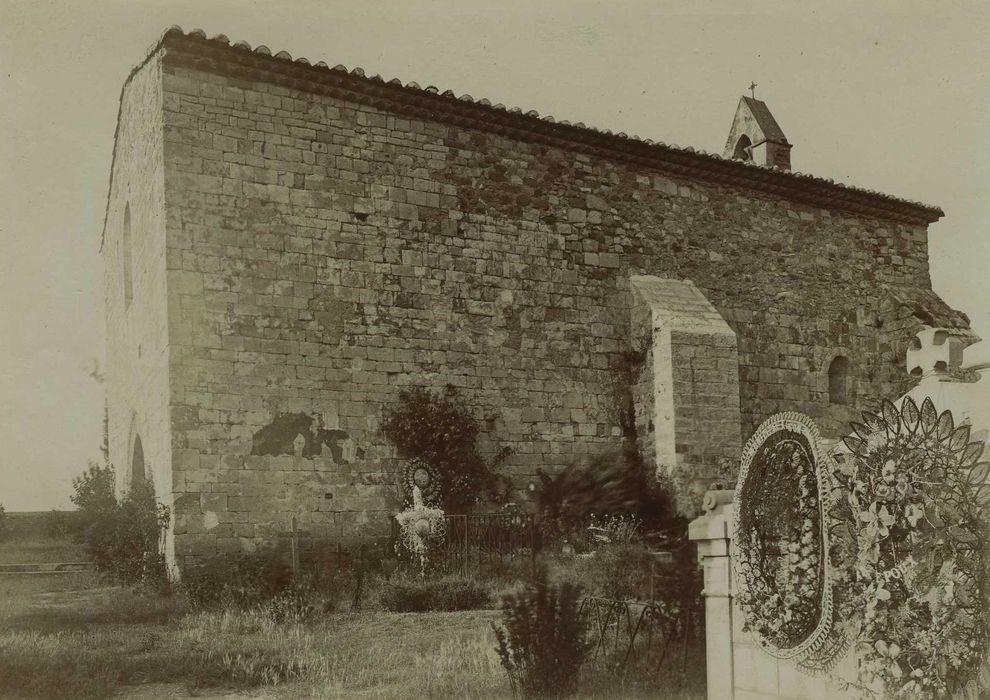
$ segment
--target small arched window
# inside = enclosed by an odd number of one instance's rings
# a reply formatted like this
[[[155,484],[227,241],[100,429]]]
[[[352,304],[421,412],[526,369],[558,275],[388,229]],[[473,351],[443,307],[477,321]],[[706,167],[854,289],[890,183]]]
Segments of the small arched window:
[[[122,234],[123,280],[123,290],[124,294],[125,308],[129,307],[133,297],[132,258],[131,221],[129,203],[125,205]]]
[[[752,160],[752,154],[750,148],[752,143],[749,137],[744,134],[738,140],[733,153],[733,158],[739,160],[748,161]]]
[[[829,404],[849,405],[850,401],[850,393],[849,362],[847,358],[841,355],[834,358],[830,364],[828,370]]]
[[[139,435],[135,437],[131,466],[131,484],[132,488],[136,485],[143,483],[146,478],[146,469],[142,443]]]

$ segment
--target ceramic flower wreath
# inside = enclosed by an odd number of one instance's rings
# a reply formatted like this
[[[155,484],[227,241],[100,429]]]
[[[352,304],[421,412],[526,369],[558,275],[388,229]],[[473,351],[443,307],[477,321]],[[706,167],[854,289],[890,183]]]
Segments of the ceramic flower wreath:
[[[443,510],[425,506],[419,486],[412,486],[413,506],[399,513],[394,516],[399,526],[399,539],[396,544],[397,550],[404,549],[420,560],[421,575],[425,575],[426,562],[430,547],[440,543],[446,538],[446,518]]]
[[[407,461],[403,473],[403,482],[407,496],[412,499],[414,487],[419,489],[425,503],[434,504],[439,501],[441,488],[441,478],[437,469],[427,462],[416,457]]]
[[[938,414],[930,398],[919,409],[913,400],[905,397],[900,408],[885,400],[880,414],[866,413],[844,442],[851,453],[838,459],[832,509],[834,542],[831,553],[839,614],[851,639],[855,639],[861,690],[876,696],[896,698],[922,698],[979,697],[980,689],[990,690],[990,489],[990,464],[979,461],[984,449],[982,442],[971,442],[969,426],[955,427],[950,411]]]
[[[828,566],[828,499],[821,496],[831,492],[829,457],[820,449],[818,428],[809,417],[796,413],[784,413],[773,416],[762,423],[744,447],[738,484],[733,539],[737,598],[745,617],[745,627],[753,631],[762,647],[774,657],[793,659],[810,672],[828,669],[843,646],[843,638],[835,636]]]

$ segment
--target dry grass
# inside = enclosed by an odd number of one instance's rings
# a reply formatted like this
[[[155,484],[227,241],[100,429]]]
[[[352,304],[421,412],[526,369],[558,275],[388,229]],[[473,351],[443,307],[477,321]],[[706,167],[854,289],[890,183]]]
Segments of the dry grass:
[[[263,612],[191,613],[179,598],[144,596],[117,587],[55,592],[4,592],[0,587],[0,697],[101,700],[119,695],[147,698],[205,696],[239,690],[237,697],[259,697],[252,689],[262,689],[265,698],[381,698],[385,700],[416,698],[510,698],[510,687],[496,656],[489,623],[500,616],[494,611],[416,614],[371,612],[334,614],[308,623],[275,623]],[[703,679],[700,691],[617,683],[615,678],[589,669],[582,681],[581,698],[663,697],[690,700],[703,699]]]
[[[45,563],[84,561],[89,559],[86,553],[85,546],[68,537],[53,539],[47,536],[45,524],[48,513],[8,513],[9,528],[7,537],[0,541],[0,564]]]
[[[85,561],[89,559],[84,546],[68,539],[52,540],[42,537],[35,537],[30,539],[22,539],[10,540],[0,543],[0,564],[45,563],[55,563]]]

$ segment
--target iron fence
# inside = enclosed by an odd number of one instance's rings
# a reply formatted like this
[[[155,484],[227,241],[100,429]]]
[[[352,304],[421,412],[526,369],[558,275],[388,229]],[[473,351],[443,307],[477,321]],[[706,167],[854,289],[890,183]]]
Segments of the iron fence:
[[[516,564],[522,563],[532,571],[535,567],[536,555],[539,549],[539,541],[536,521],[533,515],[520,513],[497,513],[490,513],[446,515],[446,536],[437,553],[439,561],[447,570],[464,575],[477,572],[487,565],[504,566],[510,559]]]
[[[703,606],[690,601],[667,603],[617,600],[595,597],[585,597],[581,603],[580,612],[587,616],[591,647],[591,661],[618,675],[636,673],[657,682],[661,676],[682,677],[687,669],[689,660],[698,655],[699,648],[703,650]],[[700,657],[703,664],[703,652]]]

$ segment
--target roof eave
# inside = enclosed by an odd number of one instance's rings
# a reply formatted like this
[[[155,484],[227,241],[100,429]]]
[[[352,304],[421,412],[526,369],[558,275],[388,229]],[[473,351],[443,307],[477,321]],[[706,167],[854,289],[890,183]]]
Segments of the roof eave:
[[[232,45],[223,34],[210,39],[199,29],[187,34],[175,26],[168,28],[128,76],[121,89],[100,249],[104,244],[124,92],[135,74],[164,48],[163,60],[215,72],[221,67],[244,78],[284,85],[303,91],[331,95],[420,118],[444,122],[628,162],[675,175],[722,185],[749,189],[817,207],[919,225],[931,224],[945,215],[941,208],[885,195],[801,173],[734,160],[695,150],[562,121],[516,108],[510,109],[465,95],[458,98],[449,90],[441,94],[436,88],[366,76],[360,68],[349,72],[342,66],[329,67],[322,62],[312,65],[305,59],[294,59],[283,51],[274,55],[262,45],[254,49],[242,41]]]

